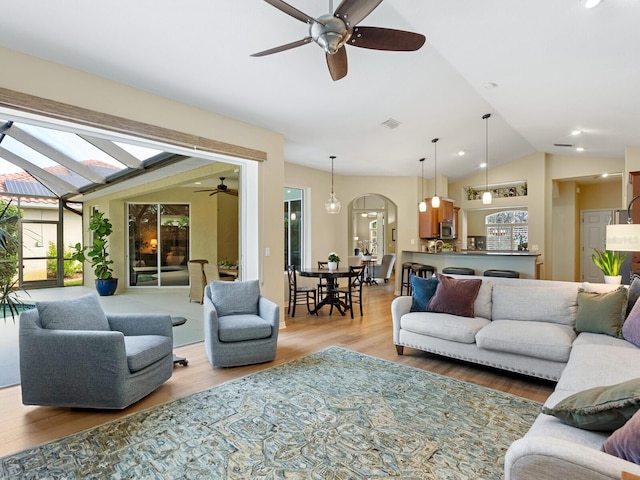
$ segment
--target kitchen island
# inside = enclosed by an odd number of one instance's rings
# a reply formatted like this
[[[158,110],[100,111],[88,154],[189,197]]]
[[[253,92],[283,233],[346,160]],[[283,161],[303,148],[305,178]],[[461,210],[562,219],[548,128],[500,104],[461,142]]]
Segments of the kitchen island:
[[[435,266],[437,272],[441,272],[444,267],[465,267],[474,269],[476,275],[482,275],[485,270],[493,269],[504,270],[513,270],[519,273],[520,278],[539,279],[540,254],[526,251],[468,251],[431,253],[405,250],[402,254],[401,263],[410,262]]]

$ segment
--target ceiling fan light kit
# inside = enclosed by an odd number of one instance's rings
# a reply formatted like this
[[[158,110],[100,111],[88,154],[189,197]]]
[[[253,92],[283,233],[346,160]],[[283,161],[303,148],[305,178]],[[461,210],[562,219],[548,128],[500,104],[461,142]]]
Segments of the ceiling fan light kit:
[[[356,25],[366,17],[380,4],[382,0],[343,0],[337,8],[334,13],[328,13],[315,19],[281,0],[264,0],[269,4],[298,20],[309,25],[309,35],[300,40],[256,53],[250,56],[260,57],[284,51],[304,45],[313,41],[324,50],[328,67],[331,77],[335,81],[345,77],[348,71],[347,56],[344,46],[347,44],[358,47],[377,50],[396,51],[416,51],[424,45],[426,38],[422,34],[393,29],[373,27],[361,27]]]
[[[329,214],[336,214],[340,212],[341,208],[341,204],[334,194],[334,164],[335,156],[330,156],[331,162],[331,192],[329,197],[325,205],[326,212]]]

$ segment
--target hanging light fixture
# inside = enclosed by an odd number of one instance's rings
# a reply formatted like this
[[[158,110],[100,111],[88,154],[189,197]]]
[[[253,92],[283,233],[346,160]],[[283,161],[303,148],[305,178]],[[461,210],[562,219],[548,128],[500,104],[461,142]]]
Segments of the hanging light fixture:
[[[436,145],[439,139],[440,138],[435,138],[431,140],[434,145],[434,195],[431,200],[431,204],[433,208],[439,208],[440,204],[440,199],[437,194],[437,152]]]
[[[482,196],[482,204],[492,204],[492,195],[488,187],[488,176],[489,166],[488,143],[488,120],[491,116],[491,114],[486,114],[481,118],[485,121],[486,131],[486,135],[485,162],[485,191]]]
[[[366,210],[366,196],[363,196],[363,212],[361,212],[361,217],[365,218],[368,217],[368,213]]]
[[[424,199],[424,164],[425,158],[421,158],[419,161],[421,162],[421,200],[419,203],[419,212],[426,212],[427,208],[427,205]]]
[[[334,175],[333,173],[335,156],[330,156],[331,162],[331,193],[325,205],[326,212],[330,214],[336,214],[340,212],[341,208],[341,204],[334,194]]]

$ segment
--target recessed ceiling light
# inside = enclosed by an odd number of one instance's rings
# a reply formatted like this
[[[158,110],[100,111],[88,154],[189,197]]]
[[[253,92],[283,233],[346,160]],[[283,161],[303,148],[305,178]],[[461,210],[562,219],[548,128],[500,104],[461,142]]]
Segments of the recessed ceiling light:
[[[571,133],[572,136],[576,136],[581,134],[582,132],[581,130],[575,129],[577,130],[573,130]]]
[[[478,166],[481,168],[486,168],[487,166],[487,164],[483,162],[484,163],[482,163]]]
[[[596,6],[600,3],[601,3],[601,0],[586,0],[585,4],[585,8],[592,8]]]
[[[603,173],[601,176],[604,178],[608,177],[610,175],[607,173]]]
[[[458,150],[458,156],[464,156],[466,152],[464,150],[460,150],[459,152]]]
[[[584,147],[576,147],[576,151],[579,152],[583,152],[585,150]]]
[[[193,183],[196,185],[200,185],[203,183],[199,181],[197,181]]]

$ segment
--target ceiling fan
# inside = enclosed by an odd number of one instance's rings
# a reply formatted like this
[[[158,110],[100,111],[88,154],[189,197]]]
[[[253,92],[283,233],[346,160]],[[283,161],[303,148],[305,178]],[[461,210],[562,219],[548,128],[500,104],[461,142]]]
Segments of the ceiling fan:
[[[285,13],[309,25],[309,35],[300,40],[250,55],[257,58],[304,45],[313,41],[325,50],[327,63],[331,76],[335,82],[347,75],[347,55],[343,45],[349,45],[376,50],[399,51],[415,51],[422,47],[426,40],[424,35],[405,31],[385,28],[357,26],[357,24],[370,14],[383,0],[343,0],[333,14],[329,13],[315,19],[281,0],[264,0],[268,3]],[[330,0],[330,11],[333,4]]]
[[[215,189],[210,189],[198,190],[195,192],[213,192],[208,195],[212,196],[218,193],[224,193],[235,196],[238,196],[238,189],[231,189],[226,185],[224,183],[226,177],[219,177],[221,182]]]

